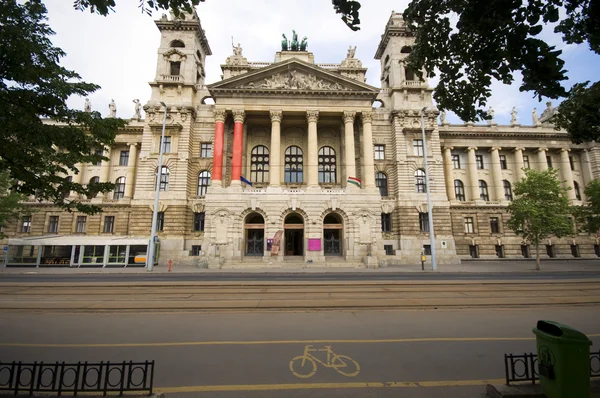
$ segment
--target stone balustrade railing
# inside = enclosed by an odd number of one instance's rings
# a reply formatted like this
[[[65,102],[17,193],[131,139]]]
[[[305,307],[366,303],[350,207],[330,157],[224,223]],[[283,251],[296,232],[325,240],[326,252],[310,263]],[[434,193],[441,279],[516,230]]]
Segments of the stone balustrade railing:
[[[338,69],[340,66],[340,64],[316,64],[316,66],[327,69]]]
[[[165,74],[161,75],[161,80],[167,82],[183,82],[183,76],[177,75],[168,75]]]

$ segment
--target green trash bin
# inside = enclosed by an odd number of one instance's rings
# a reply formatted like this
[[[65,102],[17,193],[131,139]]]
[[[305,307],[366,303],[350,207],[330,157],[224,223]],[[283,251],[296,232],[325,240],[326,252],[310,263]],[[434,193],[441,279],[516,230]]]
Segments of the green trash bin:
[[[590,398],[590,347],[592,343],[586,335],[568,326],[556,322],[540,320],[532,331],[536,336],[538,372],[540,384],[545,395],[549,398]]]

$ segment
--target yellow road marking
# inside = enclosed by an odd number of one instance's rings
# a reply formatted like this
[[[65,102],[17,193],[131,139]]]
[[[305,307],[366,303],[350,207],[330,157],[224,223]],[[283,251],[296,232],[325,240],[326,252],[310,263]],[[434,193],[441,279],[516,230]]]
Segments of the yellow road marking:
[[[481,380],[460,380],[438,381],[423,381],[407,382],[403,381],[387,382],[358,382],[336,383],[302,383],[280,384],[262,384],[240,385],[217,385],[195,386],[167,387],[160,387],[156,388],[156,392],[169,393],[206,392],[233,391],[256,391],[310,389],[346,389],[369,388],[396,388],[441,387],[464,386],[475,386],[504,383],[506,379],[485,379]]]
[[[233,345],[274,345],[297,344],[366,344],[389,343],[441,342],[459,342],[463,341],[467,342],[490,341],[530,341],[535,340],[535,337],[447,337],[434,337],[432,338],[413,338],[391,339],[357,340],[292,340],[238,341],[208,341],[186,342],[168,342],[146,343],[93,343],[89,344],[79,343],[52,344],[36,343],[0,343],[0,347],[29,347],[52,348],[94,348],[117,347],[166,347],[189,346]],[[600,334],[587,334],[588,337],[600,337]]]

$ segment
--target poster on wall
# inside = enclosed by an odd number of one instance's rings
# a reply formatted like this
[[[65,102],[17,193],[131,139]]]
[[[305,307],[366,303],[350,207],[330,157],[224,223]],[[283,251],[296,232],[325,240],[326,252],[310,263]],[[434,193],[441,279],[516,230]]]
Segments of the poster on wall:
[[[321,239],[319,238],[309,238],[308,241],[308,250],[311,251],[320,251],[321,249]]]
[[[277,256],[279,252],[280,246],[281,238],[283,234],[283,230],[278,230],[274,236],[272,240],[271,252],[271,256]]]

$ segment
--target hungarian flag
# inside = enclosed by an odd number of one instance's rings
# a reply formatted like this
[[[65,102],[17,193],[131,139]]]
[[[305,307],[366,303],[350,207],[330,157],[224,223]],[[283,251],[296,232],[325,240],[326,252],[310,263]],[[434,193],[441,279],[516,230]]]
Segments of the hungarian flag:
[[[360,188],[361,186],[361,180],[355,177],[353,177],[349,176],[347,181],[348,183],[353,184]]]

